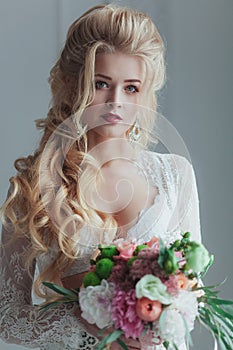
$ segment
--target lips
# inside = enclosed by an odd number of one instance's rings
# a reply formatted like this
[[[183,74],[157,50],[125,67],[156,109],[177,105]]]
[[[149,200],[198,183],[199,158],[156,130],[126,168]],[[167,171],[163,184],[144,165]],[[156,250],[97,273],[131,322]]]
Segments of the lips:
[[[103,115],[102,118],[109,123],[115,123],[113,124],[120,122],[122,119],[118,114],[110,113]]]

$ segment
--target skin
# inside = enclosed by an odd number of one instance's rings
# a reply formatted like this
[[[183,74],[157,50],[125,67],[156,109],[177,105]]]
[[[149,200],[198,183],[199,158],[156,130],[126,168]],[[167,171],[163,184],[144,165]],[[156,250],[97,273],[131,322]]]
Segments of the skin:
[[[141,106],[147,91],[145,83],[146,79],[146,72],[145,65],[142,58],[117,52],[113,54],[102,53],[96,56],[95,69],[95,95],[91,105],[84,114],[84,122],[88,124],[88,141],[89,153],[100,162],[101,166],[99,172],[99,186],[93,194],[93,201],[91,204],[96,209],[112,215],[116,220],[120,228],[123,236],[137,221],[139,213],[143,208],[151,206],[157,193],[156,189],[151,187],[143,175],[138,173],[139,169],[131,162],[135,157],[135,151],[128,141],[126,134],[127,130],[133,125],[136,119],[136,113],[141,111],[138,106]],[[115,124],[107,123],[102,116],[110,113],[114,113],[122,118],[119,123]]]
[[[117,137],[126,140],[126,132],[136,119],[137,105],[141,104],[143,100],[145,76],[145,68],[144,63],[141,58],[135,56],[123,54],[119,53],[109,54],[105,53],[97,54],[95,64],[95,95],[90,108],[91,112],[87,122],[89,126],[88,141],[90,149],[101,143]],[[100,116],[107,113],[116,113],[122,118],[121,122],[117,124],[108,124]],[[100,150],[102,155],[103,150],[105,155],[109,155],[110,160],[112,155],[111,149],[105,148]],[[121,141],[117,145],[118,151],[125,151],[126,144],[121,148]]]
[[[109,54],[104,53],[96,55],[95,70],[95,96],[90,106],[84,113],[83,120],[88,126],[88,150],[92,156],[96,158],[102,165],[100,170],[103,180],[98,189],[95,200],[96,209],[111,213],[125,233],[137,221],[138,215],[141,209],[151,206],[158,191],[149,185],[145,178],[140,175],[131,161],[135,156],[135,151],[128,141],[126,132],[134,123],[137,117],[138,105],[142,104],[144,94],[146,93],[145,84],[146,75],[145,72],[145,66],[141,58],[135,56],[127,55],[119,53]],[[62,280],[63,285],[68,288],[75,288],[81,285],[83,274],[73,275]],[[109,112],[120,116],[121,122],[114,124],[108,123],[103,119],[102,115],[109,115]],[[131,350],[141,348],[140,342],[122,337],[122,338]],[[92,334],[97,335],[99,329],[94,325],[90,325],[84,320],[82,320],[84,327]],[[110,348],[116,350],[123,349],[116,343],[113,343]],[[131,189],[128,183],[120,182],[123,179],[128,181],[132,187]],[[80,311],[78,315],[80,318]]]

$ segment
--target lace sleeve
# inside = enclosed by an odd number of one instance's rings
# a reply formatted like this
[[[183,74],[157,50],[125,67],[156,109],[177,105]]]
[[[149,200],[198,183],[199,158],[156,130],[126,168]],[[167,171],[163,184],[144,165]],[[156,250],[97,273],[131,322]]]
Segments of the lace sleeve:
[[[0,336],[4,342],[23,345],[30,348],[51,349],[65,349],[74,350],[81,349],[93,349],[98,340],[86,332],[75,314],[77,306],[72,304],[63,305],[52,308],[47,311],[41,311],[32,304],[31,294],[33,281],[26,270],[23,264],[23,253],[28,247],[28,242],[26,238],[21,238],[6,245],[12,233],[3,228],[2,233],[2,241],[0,255]]]
[[[171,231],[177,231],[177,230],[186,232],[188,231],[191,233],[192,239],[198,242],[201,242],[200,216],[199,211],[199,200],[195,174],[192,165],[184,158],[177,155],[174,159],[177,176],[176,185],[177,197],[177,201],[175,209],[169,226]]]

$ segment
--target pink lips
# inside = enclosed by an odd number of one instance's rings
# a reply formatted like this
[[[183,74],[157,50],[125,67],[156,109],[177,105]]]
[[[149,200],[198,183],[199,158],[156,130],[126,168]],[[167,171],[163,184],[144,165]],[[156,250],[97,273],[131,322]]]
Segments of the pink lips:
[[[107,113],[109,114],[106,114],[102,116],[104,120],[108,122],[108,123],[112,123],[115,124],[121,121],[123,119],[117,114],[111,113]]]

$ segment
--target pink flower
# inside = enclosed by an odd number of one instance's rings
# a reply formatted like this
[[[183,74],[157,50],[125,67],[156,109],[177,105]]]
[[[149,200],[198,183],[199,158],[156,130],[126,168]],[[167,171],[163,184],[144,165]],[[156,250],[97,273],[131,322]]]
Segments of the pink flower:
[[[164,283],[167,287],[167,289],[168,293],[174,296],[178,294],[181,289],[183,290],[187,290],[190,289],[190,282],[188,278],[182,273],[179,273],[175,275],[170,275],[166,281]]]
[[[124,239],[120,239],[115,242],[118,252],[119,250],[120,254],[117,258],[121,258],[125,260],[127,260],[131,258],[132,257],[135,250],[137,246],[136,243],[128,241],[122,240]]]
[[[139,317],[136,312],[136,306],[137,300],[134,289],[127,292],[119,290],[115,292],[112,303],[112,319],[115,323],[115,327],[124,331],[125,335],[127,338],[131,337],[135,339],[139,337],[143,331],[144,327],[142,320]]]
[[[173,296],[177,295],[179,291],[179,287],[178,280],[176,275],[170,275],[167,280],[164,281],[164,283],[167,287],[167,292]]]
[[[155,235],[147,244],[147,245],[149,248],[153,248],[156,253],[158,253],[160,248],[159,247],[159,240]]]

